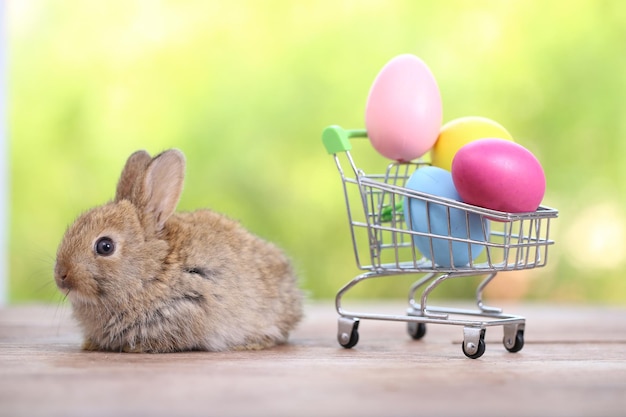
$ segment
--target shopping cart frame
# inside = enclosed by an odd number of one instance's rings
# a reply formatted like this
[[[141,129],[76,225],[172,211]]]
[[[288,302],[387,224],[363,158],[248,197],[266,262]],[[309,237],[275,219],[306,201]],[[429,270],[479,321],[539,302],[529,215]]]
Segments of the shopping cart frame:
[[[367,174],[358,168],[351,154],[351,139],[368,137],[366,130],[347,130],[337,126],[328,126],[322,134],[323,144],[334,159],[342,181],[355,257],[358,268],[364,271],[345,284],[337,293],[335,303],[339,315],[337,339],[341,346],[352,349],[359,341],[359,322],[364,319],[407,322],[408,333],[415,341],[425,336],[427,323],[463,326],[462,352],[468,357],[474,359],[481,357],[485,351],[485,333],[488,326],[503,326],[503,346],[510,352],[519,352],[524,346],[525,317],[519,315],[505,314],[502,309],[485,305],[483,301],[483,292],[499,272],[529,269],[546,266],[549,246],[555,244],[549,237],[551,220],[558,217],[558,210],[541,205],[534,213],[508,213],[483,208],[405,188],[404,184],[413,171],[429,164],[421,161],[389,164],[384,174]],[[418,274],[422,275],[410,286],[408,298],[409,305],[405,314],[386,314],[351,311],[343,307],[342,298],[356,286],[364,281],[402,274]],[[466,237],[431,233],[430,217],[427,232],[414,231],[410,224],[412,217],[409,213],[401,213],[404,199],[417,199],[427,205],[445,207],[450,232],[450,212],[461,209],[466,216],[479,216],[483,225],[483,237],[478,239],[467,231]],[[471,276],[486,276],[476,287],[475,298],[477,309],[465,309],[430,306],[427,297],[446,280]],[[430,241],[430,254],[434,251],[433,242],[444,240],[450,249],[449,258],[453,260],[453,245],[467,245],[471,260],[465,265],[453,265],[441,266],[421,255],[413,243],[417,235]],[[472,254],[476,245],[481,246],[483,254],[474,260]],[[498,227],[485,227],[489,223]]]

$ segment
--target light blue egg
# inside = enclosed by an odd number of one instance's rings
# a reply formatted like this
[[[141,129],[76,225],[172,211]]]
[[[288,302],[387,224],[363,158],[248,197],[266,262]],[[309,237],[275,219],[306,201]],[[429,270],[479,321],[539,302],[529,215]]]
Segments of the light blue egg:
[[[449,223],[448,221],[448,209],[445,205],[431,202],[418,198],[404,198],[404,211],[407,223],[413,231],[432,234],[445,237],[449,236],[468,239],[468,228],[470,239],[478,241],[486,241],[489,235],[490,222],[479,215],[460,209],[449,208]],[[466,266],[470,261],[470,253],[472,260],[477,258],[484,249],[484,245],[453,241],[443,238],[413,235],[415,245],[424,256],[442,267],[459,267]],[[429,166],[416,170],[406,183],[406,188],[417,191],[450,199],[460,201],[460,197],[453,183],[451,173],[441,168]],[[407,206],[410,199],[410,207]]]

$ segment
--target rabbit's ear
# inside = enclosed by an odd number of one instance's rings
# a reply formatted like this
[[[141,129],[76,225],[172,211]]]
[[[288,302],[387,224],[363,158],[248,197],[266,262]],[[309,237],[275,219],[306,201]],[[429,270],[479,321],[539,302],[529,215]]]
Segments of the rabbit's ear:
[[[140,191],[141,195],[141,206],[146,216],[154,221],[154,225],[157,231],[160,231],[168,218],[175,210],[181,194],[183,186],[185,167],[185,157],[181,151],[173,149],[164,152],[155,157],[149,165],[143,183],[143,189]]]
[[[148,166],[151,161],[150,155],[144,150],[140,150],[135,152],[128,158],[117,185],[115,200],[117,202],[125,199],[133,201],[135,199],[133,193],[136,184],[141,184]]]

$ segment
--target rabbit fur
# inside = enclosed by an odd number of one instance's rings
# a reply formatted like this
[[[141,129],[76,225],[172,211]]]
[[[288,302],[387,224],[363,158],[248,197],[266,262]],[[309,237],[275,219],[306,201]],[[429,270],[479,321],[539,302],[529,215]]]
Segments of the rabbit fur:
[[[237,222],[208,209],[180,213],[175,211],[183,187],[185,160],[183,153],[173,148],[152,158],[146,151],[137,151],[129,157],[122,172],[113,201],[82,214],[67,230],[58,248],[54,271],[55,283],[67,296],[84,335],[83,349],[134,352],[169,352],[193,350],[219,351],[261,349],[284,343],[302,316],[302,295],[289,259],[274,245],[252,234]]]

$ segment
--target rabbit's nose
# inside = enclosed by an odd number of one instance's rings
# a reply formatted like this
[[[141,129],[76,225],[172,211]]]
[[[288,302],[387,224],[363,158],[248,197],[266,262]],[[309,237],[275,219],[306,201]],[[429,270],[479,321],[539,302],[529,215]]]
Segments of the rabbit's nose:
[[[64,266],[58,263],[57,263],[54,270],[55,280],[57,284],[58,287],[62,289],[67,289],[69,288],[68,275],[68,269]]]

